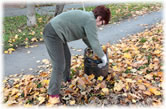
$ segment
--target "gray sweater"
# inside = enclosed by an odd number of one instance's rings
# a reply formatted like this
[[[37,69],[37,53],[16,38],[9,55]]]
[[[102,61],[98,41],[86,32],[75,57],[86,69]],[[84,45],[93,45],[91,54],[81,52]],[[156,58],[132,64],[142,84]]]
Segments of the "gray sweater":
[[[82,39],[86,45],[92,49],[100,58],[104,56],[104,53],[100,45],[97,35],[96,19],[95,18],[93,12],[89,12],[78,10],[72,10],[70,11],[64,12],[51,19],[50,22],[53,27],[55,31],[58,35],[64,42],[68,42],[80,39]]]

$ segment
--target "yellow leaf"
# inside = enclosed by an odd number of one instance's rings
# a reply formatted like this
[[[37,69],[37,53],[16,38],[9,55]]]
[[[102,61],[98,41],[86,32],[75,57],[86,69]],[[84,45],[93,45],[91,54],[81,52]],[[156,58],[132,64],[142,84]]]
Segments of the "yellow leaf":
[[[18,92],[14,97],[16,100],[18,98],[20,94]]]
[[[7,49],[6,51],[4,51],[5,54],[9,54],[8,53]]]
[[[42,86],[46,86],[45,85],[47,86],[49,84],[49,80],[45,80],[47,79],[41,81]]]
[[[99,76],[98,79],[100,81],[102,81],[104,77],[103,76]]]
[[[38,99],[40,105],[41,104],[45,101],[45,97],[41,97],[41,95]]]
[[[13,89],[12,90],[11,96],[12,95],[14,95],[19,92],[19,90],[15,88]]]
[[[129,53],[124,53],[124,58],[129,58],[127,59],[131,58],[131,55]]]
[[[161,95],[161,92],[158,90],[156,89],[158,88],[152,87],[148,89],[150,90],[149,91],[154,94],[157,95]]]
[[[32,104],[24,104],[24,107],[32,107]]]
[[[109,93],[109,89],[107,88],[103,88],[102,91],[105,95],[108,95]]]
[[[70,103],[70,105],[74,105],[75,104],[75,100],[71,100]]]
[[[15,87],[17,88],[21,85],[18,84],[16,84]]]
[[[111,58],[111,49],[109,48],[107,49],[108,57],[109,58]],[[109,61],[110,61],[110,60],[109,59]]]
[[[139,78],[138,83],[142,83],[142,79],[141,81]]]
[[[43,19],[42,18],[41,16],[40,18],[38,18],[39,23],[41,23]]]
[[[6,83],[7,81],[8,80],[3,80],[3,83]]]
[[[107,52],[107,46],[103,45],[102,48],[105,53]]]
[[[115,71],[119,71],[118,70],[117,66],[113,66],[113,70]]]
[[[11,48],[9,48],[8,51],[15,51],[15,49]]]
[[[16,40],[17,39],[13,39],[12,42],[15,42]]]
[[[132,69],[132,67],[128,67],[128,69]]]
[[[129,88],[129,85],[127,83],[126,85],[126,90],[130,89]]]

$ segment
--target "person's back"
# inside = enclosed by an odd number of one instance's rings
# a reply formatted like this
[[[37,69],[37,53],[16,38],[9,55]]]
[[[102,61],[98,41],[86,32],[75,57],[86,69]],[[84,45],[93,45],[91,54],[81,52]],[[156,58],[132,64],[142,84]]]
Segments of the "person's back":
[[[58,15],[52,19],[50,20],[52,21],[50,21],[53,27],[56,32],[60,37],[63,41],[64,40],[63,38],[65,37],[67,42],[75,40],[80,39],[86,36],[85,32],[84,27],[87,23],[91,23],[94,27],[93,29],[96,29],[96,24],[95,24],[96,22],[94,16],[92,12],[88,12],[79,10],[72,10],[70,11],[64,12],[59,15]]]

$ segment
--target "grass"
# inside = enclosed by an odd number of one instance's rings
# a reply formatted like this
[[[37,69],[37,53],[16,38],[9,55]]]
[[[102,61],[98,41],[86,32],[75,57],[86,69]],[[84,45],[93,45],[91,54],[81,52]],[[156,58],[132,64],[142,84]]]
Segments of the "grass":
[[[4,22],[4,32],[3,36],[4,46],[4,50],[7,50],[9,48],[17,48],[18,46],[22,46],[22,45],[24,46],[32,44],[33,42],[40,41],[42,37],[42,34],[43,28],[48,21],[48,18],[49,20],[50,16],[43,16],[36,14],[37,23],[38,24],[33,27],[28,27],[26,24],[27,20],[26,16],[7,17],[5,17]]]
[[[33,27],[29,27],[26,25],[27,21],[25,20],[27,20],[26,16],[7,17],[6,16],[3,20],[3,40],[4,50],[8,50],[9,48],[13,48],[15,49],[20,46],[24,46],[28,47],[30,45],[35,42],[42,41],[42,32],[45,25],[49,20],[52,16],[51,15],[43,16],[36,14],[37,21],[37,25]],[[125,4],[113,4],[107,5],[105,6],[111,9],[112,16],[110,24],[111,23],[118,22],[118,21],[129,18],[130,17],[137,11],[143,11],[141,12],[148,11],[152,11],[156,10],[156,7],[162,7],[162,5],[160,3],[156,4],[140,4],[129,3]],[[86,11],[90,11],[94,9],[96,7],[88,7],[87,6]],[[82,10],[82,8],[79,9]]]

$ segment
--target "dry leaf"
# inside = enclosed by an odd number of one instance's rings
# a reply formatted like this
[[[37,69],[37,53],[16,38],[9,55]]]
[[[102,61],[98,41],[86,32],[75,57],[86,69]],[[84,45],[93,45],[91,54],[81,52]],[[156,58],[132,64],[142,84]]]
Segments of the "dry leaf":
[[[103,76],[99,76],[97,80],[102,81],[104,77]]]
[[[114,87],[114,91],[121,91],[123,89],[124,85],[124,83],[120,80],[117,82],[115,82]]]
[[[145,85],[141,84],[138,85],[138,86],[140,90],[146,90],[146,89]]]
[[[40,97],[38,98],[39,102],[39,105],[43,103],[44,101],[45,103],[45,97]]]
[[[157,76],[162,77],[163,76],[163,72],[157,72]]]
[[[95,75],[94,77],[94,74],[92,74],[88,76],[89,81],[90,80],[94,79]]]
[[[74,105],[75,104],[75,100],[71,100],[70,103],[70,105]]]
[[[152,87],[148,89],[150,90],[149,91],[154,94],[157,95],[161,95],[161,93],[157,88],[153,87]]]
[[[44,59],[43,58],[42,63],[47,64],[49,64],[49,60],[48,59]]]
[[[153,78],[153,74],[151,73],[146,75],[145,74],[145,78],[149,80],[152,80]]]
[[[109,89],[107,88],[102,88],[102,92],[106,95],[110,94],[109,93]]]
[[[130,54],[128,53],[124,53],[124,58],[126,58],[131,59],[132,58]]]
[[[40,76],[45,77],[49,76],[48,75],[48,73],[46,72],[42,72],[41,71]]]

